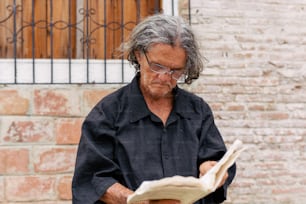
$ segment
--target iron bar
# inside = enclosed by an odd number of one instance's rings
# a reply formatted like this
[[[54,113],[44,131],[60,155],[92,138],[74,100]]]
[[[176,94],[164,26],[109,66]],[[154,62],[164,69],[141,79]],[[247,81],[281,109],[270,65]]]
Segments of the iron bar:
[[[50,0],[50,24],[49,22],[50,30],[50,58],[51,74],[51,82],[49,83],[53,84],[54,80],[53,76],[54,72],[53,67],[54,69],[53,65],[54,61],[53,63],[53,56],[54,58],[53,53],[53,29],[54,25],[53,20],[53,0]],[[47,9],[46,10],[47,12]]]
[[[68,42],[69,40],[68,47],[68,65],[69,73],[68,78],[69,76],[68,80],[70,84],[71,82],[71,69],[72,53],[72,41],[71,37],[72,39],[71,31],[72,33],[71,26],[72,23],[71,22],[72,11],[71,6],[72,8],[71,0],[69,0],[68,5],[68,11],[69,15],[68,16]]]
[[[32,80],[34,84],[36,82],[35,77],[35,11],[34,7],[35,8],[34,4],[35,4],[34,0],[32,0],[32,10],[31,8],[32,12],[31,18],[32,38],[32,59],[33,69],[32,67],[33,73],[33,80]]]
[[[13,20],[14,18],[13,27],[13,43],[14,49],[13,47],[14,64],[14,82],[16,85],[17,81],[17,75],[18,77],[17,68],[17,27],[16,23],[17,15],[16,17],[17,13],[17,9],[16,0],[14,0],[13,3],[14,3],[13,8]]]
[[[122,4],[121,11],[121,27],[120,25],[121,31],[121,42],[125,41],[124,40],[124,21],[125,23],[124,18],[124,0],[121,0],[121,6]],[[124,56],[121,56],[121,68],[122,66],[121,73],[121,80],[123,83],[124,79]]]
[[[106,0],[104,0],[104,28],[103,26],[104,30],[104,47],[105,45],[104,54],[104,59],[108,59],[107,58],[107,52],[106,54],[107,46],[107,25],[106,27],[107,23],[107,11],[106,6],[107,8]],[[104,83],[107,83],[107,65],[106,60],[104,60]]]
[[[119,30],[118,35],[121,38],[121,42],[123,43],[126,33],[131,30],[133,26],[139,22],[145,13],[151,14],[161,12],[160,0],[155,0],[145,8],[152,9],[145,12],[140,11],[145,2],[140,0],[136,1],[135,15],[134,21],[126,21],[126,2],[121,0],[121,8],[119,8],[117,16],[113,16],[119,20],[111,20],[109,8],[110,0],[104,0],[103,22],[98,18],[98,8],[94,8],[90,0],[77,1],[82,5],[78,12],[73,10],[79,7],[72,4],[77,2],[74,0],[68,0],[68,19],[59,19],[55,18],[56,1],[52,0],[48,0],[43,9],[46,14],[42,19],[36,16],[39,12],[37,10],[37,0],[31,0],[29,5],[27,1],[21,1],[21,5],[17,5],[18,0],[13,0],[12,5],[5,7],[9,11],[8,15],[0,20],[0,27],[12,34],[12,37],[8,37],[6,43],[13,45],[8,52],[3,51],[5,56],[10,53],[13,58],[12,66],[11,70],[12,74],[10,79],[13,84],[32,83],[46,84],[65,83],[69,84],[78,83],[117,83],[111,81],[108,77],[110,71],[108,58],[116,58],[116,50],[109,51],[114,45],[118,46],[117,41],[114,37],[117,36],[114,32]],[[58,82],[57,76],[58,70],[55,66],[59,62],[57,61],[58,56],[56,47],[57,39],[55,39],[58,30],[66,30],[68,40],[67,45],[66,59],[68,64],[67,71],[67,77],[62,82]],[[100,43],[104,45],[104,52],[102,62],[104,65],[101,71],[104,72],[104,78],[95,80],[94,73],[91,68],[92,58],[96,58],[96,52],[92,51],[93,45],[99,43],[95,37],[95,32],[101,32],[104,37]],[[74,58],[81,58],[85,60],[86,78],[83,82],[76,81],[74,77]],[[31,73],[30,82],[24,81],[21,75],[25,73],[22,69],[23,63],[18,64],[19,57],[23,57],[28,56],[32,67],[30,67]],[[48,78],[40,78],[39,72],[41,74],[38,58],[47,58],[50,63]],[[39,48],[40,44],[36,38],[40,36],[40,29],[44,32],[48,32],[50,39],[43,39],[47,44],[42,54]],[[125,65],[124,54],[118,58],[117,63],[121,63],[121,79],[118,83],[124,83],[127,76],[125,72]],[[175,14],[174,5],[175,0],[167,1],[172,4],[171,10],[167,9],[169,13]],[[77,34],[81,34],[81,44],[74,45]],[[190,0],[188,0],[189,23],[191,23],[190,6]],[[25,42],[30,39],[32,48],[27,48]],[[81,50],[82,56],[75,54],[75,49]],[[108,39],[112,39],[112,46],[108,45]],[[6,25],[12,18],[12,24],[8,26]],[[28,35],[29,39],[22,39]],[[18,43],[21,38],[21,47]],[[6,45],[0,45],[3,47],[10,47]],[[25,17],[26,12],[29,16]]]
[[[87,67],[86,73],[87,83],[89,83],[89,62],[90,52],[89,54],[90,50],[90,45],[89,28],[89,16],[90,18],[89,9],[89,5],[87,0],[86,2],[86,42],[85,40],[86,44],[86,69]]]

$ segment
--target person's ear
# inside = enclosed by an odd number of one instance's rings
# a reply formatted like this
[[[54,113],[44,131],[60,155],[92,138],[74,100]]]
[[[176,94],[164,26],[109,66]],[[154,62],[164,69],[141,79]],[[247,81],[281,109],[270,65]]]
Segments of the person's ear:
[[[134,51],[134,54],[138,62],[140,61],[141,56],[141,52],[139,50],[135,50],[137,51]]]

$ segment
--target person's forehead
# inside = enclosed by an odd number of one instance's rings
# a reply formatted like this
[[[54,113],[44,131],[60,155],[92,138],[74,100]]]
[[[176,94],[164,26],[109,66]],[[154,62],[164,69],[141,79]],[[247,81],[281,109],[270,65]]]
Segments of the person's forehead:
[[[153,62],[160,64],[164,66],[176,68],[182,68],[185,66],[186,60],[186,53],[184,49],[178,46],[173,46],[166,44],[156,44],[152,46],[151,46],[149,50],[147,52],[149,55],[150,61]]]

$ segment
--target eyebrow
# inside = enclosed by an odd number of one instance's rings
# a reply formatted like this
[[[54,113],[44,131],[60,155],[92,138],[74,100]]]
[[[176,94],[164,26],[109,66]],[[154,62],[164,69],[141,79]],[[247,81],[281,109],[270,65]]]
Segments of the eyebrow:
[[[159,64],[160,63],[151,62],[151,64],[155,64],[164,68],[167,68],[173,71],[177,71],[175,70],[179,71],[184,69],[186,68],[170,68],[170,67]]]
[[[147,53],[143,48],[143,52],[145,56],[145,57],[149,64],[156,64],[154,65],[160,66],[164,68],[166,68],[172,70],[184,70],[185,68],[186,67],[174,68],[173,67],[171,68],[169,67],[153,61],[150,59],[149,61],[149,59],[146,53]]]

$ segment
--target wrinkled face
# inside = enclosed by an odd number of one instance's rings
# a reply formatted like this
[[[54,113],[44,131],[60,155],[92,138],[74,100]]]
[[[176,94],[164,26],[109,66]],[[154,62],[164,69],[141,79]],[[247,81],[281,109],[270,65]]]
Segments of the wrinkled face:
[[[171,96],[172,90],[177,84],[177,80],[172,77],[172,74],[176,72],[184,72],[186,61],[186,55],[185,50],[177,46],[173,47],[171,45],[163,44],[155,44],[148,49],[145,54],[141,51],[136,52],[137,59],[140,65],[140,87],[144,95],[153,99],[158,99]],[[166,68],[168,72],[164,73],[160,73],[153,71],[150,67],[150,63],[153,69],[152,65],[159,65],[164,68]]]

